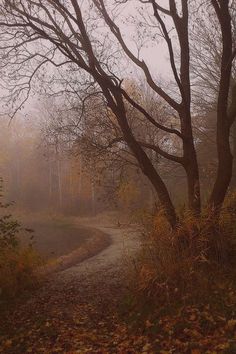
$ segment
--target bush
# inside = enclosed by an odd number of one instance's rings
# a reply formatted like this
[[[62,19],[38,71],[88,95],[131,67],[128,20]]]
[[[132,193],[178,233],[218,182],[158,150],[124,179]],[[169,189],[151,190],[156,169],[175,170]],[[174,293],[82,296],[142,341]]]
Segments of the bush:
[[[161,210],[153,216],[144,214],[143,233],[143,246],[133,268],[131,275],[130,291],[125,297],[120,311],[123,318],[135,332],[147,335],[155,346],[154,353],[235,353],[235,337],[236,323],[235,319],[236,299],[236,274],[235,270],[236,252],[236,193],[227,198],[219,220],[215,219],[206,209],[200,218],[195,217],[185,210],[179,212],[180,223],[176,229],[172,230],[166,220],[165,216]]]
[[[5,247],[0,253],[0,298],[5,300],[16,297],[25,291],[34,288],[38,283],[39,279],[36,272],[37,268],[41,262],[39,257],[35,251],[30,247],[23,249],[19,247]]]
[[[11,214],[7,213],[8,209],[11,204],[12,203],[4,203],[3,198],[2,189],[3,191],[3,181],[0,177],[0,249],[3,249],[10,246],[15,247],[19,244],[18,243],[17,235],[21,230],[22,229],[20,223],[16,220],[14,220]]]
[[[219,221],[216,222],[210,213],[206,209],[200,218],[197,218],[187,211],[182,212],[180,225],[174,231],[170,228],[162,211],[158,212],[145,227],[143,242],[143,246],[137,261],[135,282],[136,294],[146,299],[158,299],[159,306],[170,304],[178,304],[192,303],[204,301],[205,296],[219,288],[226,288],[231,285],[234,273],[232,265],[235,265],[236,245],[236,194],[232,194],[227,200],[224,207]]]
[[[31,288],[36,285],[38,278],[36,271],[41,261],[39,257],[33,249],[32,244],[30,244],[26,247],[22,248],[20,244],[20,237],[23,232],[32,232],[32,230],[23,228],[20,222],[14,219],[12,215],[8,211],[11,204],[3,202],[2,187],[2,179],[0,179],[0,299],[8,299],[20,294],[24,290]],[[30,237],[32,242],[33,236]]]

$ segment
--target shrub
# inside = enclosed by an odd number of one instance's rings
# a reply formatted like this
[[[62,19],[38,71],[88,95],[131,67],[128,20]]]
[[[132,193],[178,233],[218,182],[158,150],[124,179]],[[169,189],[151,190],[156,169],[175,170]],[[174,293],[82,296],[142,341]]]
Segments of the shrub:
[[[38,283],[39,279],[36,270],[39,265],[41,261],[39,257],[32,247],[29,247],[22,249],[19,247],[5,247],[0,253],[0,298],[5,300],[16,297],[25,291],[34,288]]]
[[[14,220],[11,214],[7,213],[8,209],[11,204],[12,203],[5,203],[3,200],[3,196],[2,192],[3,188],[3,181],[1,177],[0,180],[0,248],[3,249],[6,247],[10,246],[15,247],[18,245],[17,234],[21,231],[21,227],[20,223],[16,220]]]
[[[23,248],[20,244],[20,237],[23,232],[32,232],[32,230],[23,228],[20,222],[14,219],[12,215],[8,211],[11,204],[3,202],[2,187],[2,179],[0,179],[0,299],[4,299],[11,298],[19,294],[23,291],[36,285],[38,278],[36,270],[41,261],[39,257],[33,249],[32,244],[30,244],[26,247]],[[30,237],[32,242],[33,236]]]
[[[139,296],[145,296],[145,299],[157,299],[159,306],[177,303],[193,303],[196,301],[203,300],[209,292],[213,291],[220,285],[221,289],[228,286],[224,285],[231,283],[236,252],[236,224],[235,220],[236,210],[236,194],[232,194],[227,200],[224,207],[219,221],[216,222],[209,211],[205,210],[200,218],[196,217],[189,212],[183,211],[180,219],[181,221],[175,231],[170,228],[161,209],[150,221],[145,227],[143,242],[143,246],[138,258],[136,266],[136,277],[135,282],[136,294]]]

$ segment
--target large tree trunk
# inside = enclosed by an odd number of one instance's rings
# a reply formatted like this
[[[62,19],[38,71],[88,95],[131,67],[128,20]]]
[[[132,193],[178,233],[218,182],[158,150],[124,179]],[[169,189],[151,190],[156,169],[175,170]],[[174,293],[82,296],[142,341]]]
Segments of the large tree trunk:
[[[114,104],[114,101],[108,96],[109,103],[114,113],[116,114],[117,120],[123,133],[124,139],[137,160],[142,171],[147,177],[150,181],[156,191],[161,204],[165,212],[167,218],[172,228],[175,228],[177,224],[177,217],[175,209],[166,186],[150,160],[146,153],[141,146],[137,141],[132,133],[127,120],[126,113],[122,97],[119,93],[116,92],[116,104]]]
[[[185,167],[187,177],[188,197],[188,205],[190,210],[197,216],[199,216],[201,212],[201,203],[200,188],[199,171],[196,153],[194,145],[192,141],[188,142],[190,143],[184,143],[184,154],[185,160],[186,162],[184,167]]]
[[[62,209],[62,188],[61,171],[61,164],[60,157],[58,154],[57,159],[57,171],[58,187],[58,198],[60,210]]]
[[[211,0],[219,20],[221,27],[223,47],[222,56],[220,81],[217,108],[217,142],[218,164],[216,180],[212,192],[209,203],[211,208],[216,216],[219,215],[225,197],[231,180],[233,160],[231,152],[229,137],[230,139],[230,129],[232,122],[228,109],[228,105],[230,85],[232,64],[232,43],[231,20],[228,1],[221,1],[219,6],[215,0]]]
[[[199,181],[199,170],[193,135],[191,108],[191,91],[190,68],[190,58],[189,35],[189,6],[187,0],[182,0],[182,17],[179,17],[176,8],[175,2],[169,2],[171,11],[173,15],[173,19],[177,30],[181,53],[180,58],[180,85],[179,85],[182,98],[181,108],[178,111],[181,124],[181,131],[184,137],[183,142],[184,167],[186,172],[188,193],[188,208],[197,216],[199,216],[201,212],[200,179]]]
[[[229,186],[231,180],[232,174],[233,159],[230,147],[229,138],[229,129],[224,122],[220,119],[217,129],[217,136],[218,158],[218,164],[217,175],[216,179],[211,196],[210,201],[210,206],[218,213],[219,213]]]
[[[48,175],[49,182],[48,180],[49,184],[48,182],[49,186],[49,194],[48,198],[50,207],[52,206],[52,185],[53,183],[52,164],[50,156],[48,161],[49,169],[49,177]]]
[[[231,142],[233,157],[233,165],[232,178],[232,182],[231,184],[234,189],[236,188],[236,120],[235,122],[236,114],[236,78],[234,78],[232,83],[231,98],[231,103],[229,108],[229,112],[231,119],[233,122],[231,128]]]
[[[233,169],[232,178],[232,182],[231,184],[234,189],[236,188],[236,123],[235,121],[232,127],[232,143],[233,159]]]
[[[144,150],[140,146],[132,135],[133,134],[128,134],[130,135],[126,137],[126,141],[130,149],[133,153],[138,161],[142,171],[145,174],[152,184],[156,191],[161,204],[165,211],[168,221],[173,229],[177,224],[177,218],[174,206],[172,202],[168,191],[164,183],[154,167],[151,162]]]
[[[188,198],[188,206],[191,211],[197,216],[199,216],[201,212],[201,205],[200,184],[199,169],[193,135],[192,126],[192,120],[190,108],[190,98],[189,103],[187,108],[185,107],[183,111],[180,115],[180,119],[182,123],[181,130],[185,138],[183,140],[183,146],[184,166],[186,173],[187,178]]]

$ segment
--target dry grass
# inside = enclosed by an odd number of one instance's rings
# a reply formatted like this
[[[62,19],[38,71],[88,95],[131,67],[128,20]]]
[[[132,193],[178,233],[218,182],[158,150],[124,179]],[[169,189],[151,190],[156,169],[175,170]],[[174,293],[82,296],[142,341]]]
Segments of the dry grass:
[[[19,295],[26,290],[32,289],[38,284],[39,278],[37,271],[37,267],[41,264],[41,260],[35,251],[30,247],[24,248],[10,247],[6,247],[1,250],[0,257],[0,298],[5,300],[13,298]]]
[[[90,257],[94,256],[110,245],[111,241],[109,235],[106,234],[96,229],[91,228],[91,232],[93,236],[86,241],[78,248],[68,254],[59,257],[55,259],[50,260],[49,262],[38,269],[39,274],[45,275],[63,270],[79,263]]]
[[[160,306],[164,304],[189,303],[195,303],[201,301],[213,291],[219,287],[224,288],[226,283],[231,286],[233,276],[236,251],[236,194],[230,196],[226,202],[219,223],[216,223],[210,214],[206,210],[203,214],[201,218],[197,218],[188,212],[183,212],[180,219],[182,221],[175,231],[171,230],[161,210],[157,215],[148,218],[144,229],[143,246],[135,266],[135,271],[134,284],[136,291],[136,295],[140,295],[152,299],[157,299]]]

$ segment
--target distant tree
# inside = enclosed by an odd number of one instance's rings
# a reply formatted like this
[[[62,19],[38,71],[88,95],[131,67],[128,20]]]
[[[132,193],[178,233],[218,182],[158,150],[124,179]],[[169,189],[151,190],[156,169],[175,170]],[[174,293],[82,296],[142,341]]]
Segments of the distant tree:
[[[170,0],[168,8],[164,8],[154,0],[146,1],[138,0],[134,2],[130,0],[115,1],[110,4],[102,0],[93,0],[86,2],[75,0],[65,1],[39,0],[31,1],[1,0],[0,8],[1,48],[1,61],[2,75],[7,74],[7,79],[12,86],[11,99],[22,98],[22,104],[28,97],[33,81],[44,65],[51,64],[59,69],[65,67],[64,75],[80,70],[84,73],[85,82],[91,87],[92,83],[104,98],[108,107],[112,112],[122,133],[122,137],[135,157],[142,171],[150,181],[155,189],[171,226],[175,227],[178,222],[176,211],[167,188],[158,169],[153,164],[147,152],[151,149],[168,160],[180,164],[184,169],[187,180],[189,208],[198,216],[201,210],[199,171],[194,140],[192,121],[192,90],[190,72],[190,26],[194,23],[193,3],[186,0]],[[234,112],[228,112],[228,105],[232,64],[236,54],[232,39],[231,13],[235,1],[217,0],[202,1],[198,0],[196,4],[217,19],[216,23],[222,44],[220,59],[220,76],[217,94],[217,133],[218,167],[216,178],[209,202],[209,206],[217,214],[221,208],[232,176],[232,156],[229,143],[230,129],[234,120]],[[131,49],[119,24],[119,16],[115,20],[117,8],[120,12],[129,2],[132,6],[132,16],[137,25],[137,34],[145,41],[162,37],[167,46],[175,87],[174,94],[160,85],[145,61],[140,56],[140,48],[135,52]],[[121,57],[125,57],[131,65],[139,69],[150,87],[169,107],[178,120],[176,127],[172,127],[172,119],[164,124],[158,120],[157,116],[150,113],[140,101],[126,90],[123,84],[123,76],[118,68],[119,60],[122,64]],[[137,112],[141,113],[153,130],[157,131],[161,130],[179,139],[182,152],[180,156],[166,151],[158,143],[150,144],[145,141],[140,141],[133,130],[127,115],[127,102]],[[175,46],[179,46],[179,59],[176,54]],[[48,70],[47,74],[53,80],[54,76]]]

